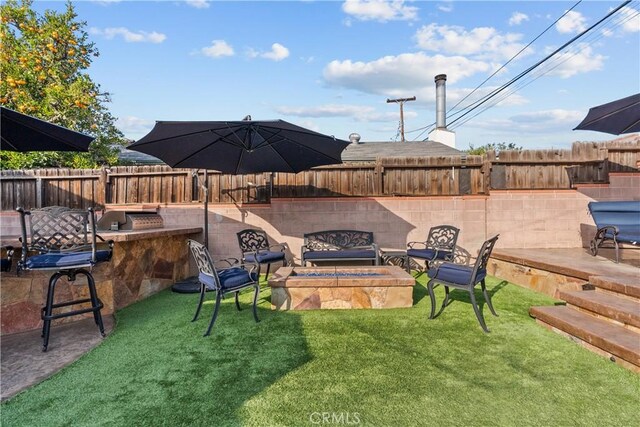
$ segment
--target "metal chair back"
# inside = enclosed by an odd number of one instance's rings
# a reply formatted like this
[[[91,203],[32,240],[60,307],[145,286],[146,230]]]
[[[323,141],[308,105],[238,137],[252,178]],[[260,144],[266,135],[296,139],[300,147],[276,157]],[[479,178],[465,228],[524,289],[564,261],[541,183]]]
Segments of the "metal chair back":
[[[447,225],[438,225],[430,228],[425,244],[427,248],[447,251],[453,254],[456,247],[459,229],[453,226]]]
[[[29,252],[48,253],[60,253],[92,251],[92,261],[95,262],[96,254],[96,240],[95,217],[93,209],[83,210],[77,210],[59,206],[53,206],[27,211],[20,207],[17,210],[21,216],[22,251],[21,256],[21,263],[25,262]]]
[[[269,243],[268,238],[265,232],[261,230],[251,229],[246,229],[237,233],[237,236],[240,249],[243,254],[250,252],[254,252],[262,249],[267,250],[269,249]]]
[[[220,290],[220,281],[218,276],[208,249],[203,244],[191,239],[188,240],[188,245],[200,274],[204,274],[214,278],[216,290]]]

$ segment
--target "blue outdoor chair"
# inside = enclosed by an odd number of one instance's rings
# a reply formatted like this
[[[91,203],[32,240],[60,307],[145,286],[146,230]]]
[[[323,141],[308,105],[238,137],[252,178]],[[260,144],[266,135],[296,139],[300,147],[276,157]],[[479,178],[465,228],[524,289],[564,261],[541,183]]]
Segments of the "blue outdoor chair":
[[[447,225],[434,226],[430,229],[425,242],[409,242],[407,245],[407,255],[408,257],[425,261],[425,271],[437,264],[446,261],[453,261],[457,240],[459,233],[459,229],[453,226]]]
[[[251,287],[255,290],[253,302],[253,315],[256,322],[260,322],[257,315],[257,302],[260,288],[258,282],[259,276],[255,270],[258,266],[254,263],[246,265],[242,264],[233,263],[228,260],[223,260],[229,264],[229,268],[221,269],[216,268],[208,250],[203,244],[193,240],[188,240],[189,247],[199,270],[200,294],[199,300],[196,312],[192,321],[197,321],[207,290],[216,292],[216,300],[211,320],[204,336],[209,336],[217,317],[222,298],[228,293],[235,292],[235,302],[236,308],[240,311],[241,309],[238,298],[239,292],[247,288]],[[248,265],[251,269],[247,270]]]
[[[238,242],[242,255],[241,263],[255,263],[258,265],[257,272],[259,278],[261,270],[261,265],[267,264],[266,277],[268,277],[271,263],[281,262],[284,267],[287,263],[285,249],[285,245],[281,244],[269,245],[268,237],[264,231],[253,229],[246,229],[237,233]]]
[[[432,319],[436,316],[435,311],[435,307],[436,303],[433,289],[436,284],[440,284],[444,286],[445,290],[445,298],[438,314],[449,304],[449,287],[466,290],[469,294],[472,305],[477,318],[482,328],[485,332],[489,332],[475,298],[474,289],[476,284],[480,283],[484,298],[492,314],[498,316],[493,307],[485,285],[486,267],[491,253],[499,235],[496,235],[483,243],[475,263],[473,266],[461,265],[448,262],[443,263],[437,267],[429,269],[428,274],[430,279],[427,285],[428,290],[431,301],[431,312],[429,318]]]
[[[98,263],[110,260],[112,255],[113,241],[108,241],[108,249],[98,249],[96,239],[101,237],[96,235],[95,218],[92,208],[85,211],[56,206],[26,211],[21,208],[17,209],[21,216],[22,238],[22,248],[21,257],[17,265],[17,275],[22,271],[55,271],[49,280],[46,303],[42,310],[43,327],[42,331],[43,343],[43,351],[47,351],[52,320],[91,312],[102,336],[105,335],[101,312],[103,304],[98,297],[93,276],[91,272],[92,267]],[[74,282],[80,273],[86,277],[90,298],[54,303],[56,283],[65,275],[70,282]],[[86,303],[91,303],[89,307],[63,312],[54,313],[54,309]]]

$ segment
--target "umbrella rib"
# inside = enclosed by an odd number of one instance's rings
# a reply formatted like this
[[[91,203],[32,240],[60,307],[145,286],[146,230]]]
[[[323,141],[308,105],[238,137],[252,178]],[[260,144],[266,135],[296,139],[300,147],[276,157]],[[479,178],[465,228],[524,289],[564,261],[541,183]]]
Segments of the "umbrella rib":
[[[17,147],[4,137],[2,137],[1,140],[3,145],[7,145],[8,146],[13,150],[17,150]],[[5,147],[4,149],[6,149]]]
[[[22,126],[31,130],[37,133],[46,135],[47,137],[51,138],[56,141],[68,146],[74,148],[79,151],[85,150],[86,149],[82,146],[58,137],[54,135],[47,131],[43,131],[27,123],[17,121],[13,119],[9,120],[17,126]],[[39,121],[56,127],[61,129],[65,131],[73,132],[77,134],[81,135],[87,138],[91,138],[91,143],[95,138],[89,136],[73,130],[48,122],[35,118],[33,118]],[[61,151],[59,150],[49,150],[52,151]],[[12,147],[14,145],[10,144]],[[28,116],[32,118],[34,117]]]
[[[296,145],[301,146],[308,150],[327,158],[333,160],[337,160],[342,163],[342,158],[338,159],[320,151],[308,146],[306,146],[295,141],[288,139],[286,139],[273,144],[269,144],[268,146],[260,147],[258,148],[263,148],[270,147],[276,151],[273,147],[276,144],[281,142],[285,142],[285,141]]]
[[[313,148],[299,143],[299,142],[287,138],[281,140],[274,143],[269,143],[255,149],[270,147],[277,152],[273,146],[278,143],[285,141],[299,146],[303,146],[304,148],[314,152],[328,158],[332,160],[337,160],[342,161],[341,159],[337,159],[317,150]],[[305,132],[296,130],[296,132],[317,137],[321,136],[316,133],[309,132]],[[281,129],[274,129],[278,131],[272,134],[269,139],[276,136],[284,130]],[[273,129],[275,128],[265,126],[265,128],[269,129]],[[331,138],[327,136],[322,135],[322,137]],[[335,136],[332,140],[336,141]],[[269,141],[266,138],[265,141]]]
[[[610,117],[618,114],[630,108],[636,107],[639,103],[640,102],[635,102],[631,104],[610,112],[606,114],[599,117],[593,119],[584,124],[584,126],[587,126],[600,121],[603,120],[610,118]]]
[[[228,127],[232,134],[240,141],[240,145],[228,139],[229,135],[224,135],[213,129],[208,129],[204,131],[189,133],[191,134],[185,134],[185,136],[191,136],[208,132],[215,135],[219,137],[219,139],[211,141],[200,149],[183,158],[177,162],[174,162],[176,166],[185,161],[199,154],[203,151],[218,143],[222,142],[234,146],[245,148],[240,139],[233,130]],[[156,140],[152,142],[157,142],[162,140]],[[164,139],[170,139],[169,137]]]
[[[620,133],[625,133],[631,129],[633,128],[640,123],[640,118],[636,120],[623,129],[624,130]]]

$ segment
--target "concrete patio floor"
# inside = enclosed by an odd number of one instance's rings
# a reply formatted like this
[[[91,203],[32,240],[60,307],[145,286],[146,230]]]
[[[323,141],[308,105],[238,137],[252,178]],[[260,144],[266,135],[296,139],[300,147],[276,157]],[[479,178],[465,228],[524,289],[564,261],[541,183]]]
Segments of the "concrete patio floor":
[[[48,351],[42,353],[42,341],[40,329],[21,333],[3,336],[0,343],[1,370],[0,385],[0,397],[3,402],[27,388],[48,378],[98,345],[103,340],[93,319],[89,318],[52,327]],[[103,318],[106,335],[112,332],[114,324],[114,317],[106,314]]]

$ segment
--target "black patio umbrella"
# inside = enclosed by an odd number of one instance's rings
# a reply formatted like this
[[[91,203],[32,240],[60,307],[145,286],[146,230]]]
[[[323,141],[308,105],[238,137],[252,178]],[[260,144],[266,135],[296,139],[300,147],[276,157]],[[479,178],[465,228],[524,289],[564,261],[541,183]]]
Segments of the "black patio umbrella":
[[[341,153],[349,142],[309,130],[282,120],[262,121],[242,120],[244,121],[158,121],[150,133],[126,148],[148,154],[160,159],[172,167],[208,169],[216,170],[223,173],[242,174],[268,172],[286,172],[295,173],[323,165],[341,163]]]
[[[249,116],[243,121],[157,121],[153,129],[145,136],[126,148],[157,157],[172,167],[205,169],[205,184],[207,169],[233,174],[246,174],[268,172],[283,172],[296,173],[310,169],[316,166],[341,163],[341,153],[350,144],[348,142],[301,127],[282,120],[254,121]],[[172,290],[179,292],[199,292],[199,284],[190,282],[173,285]],[[208,193],[205,185],[205,196],[204,245],[208,247]]]
[[[628,133],[640,132],[640,93],[628,97],[611,102],[591,108],[583,121],[572,130],[590,130],[608,133],[617,135]]]
[[[1,150],[21,152],[40,151],[62,151],[87,152],[90,144],[95,138],[33,117],[1,106]]]

